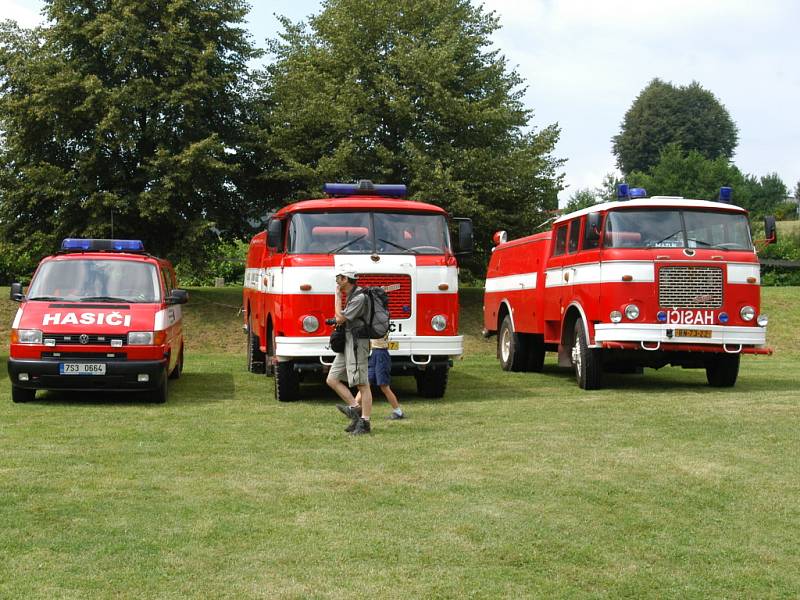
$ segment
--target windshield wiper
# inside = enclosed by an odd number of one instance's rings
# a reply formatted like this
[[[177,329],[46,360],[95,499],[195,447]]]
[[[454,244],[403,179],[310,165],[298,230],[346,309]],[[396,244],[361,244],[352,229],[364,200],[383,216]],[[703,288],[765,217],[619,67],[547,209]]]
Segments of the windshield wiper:
[[[97,301],[100,302],[131,302],[131,300],[124,298],[108,296],[92,296],[88,297],[83,297],[78,301],[85,302]]]
[[[358,241],[366,237],[366,234],[363,234],[357,237],[356,237],[337,248],[328,251],[327,254],[334,254],[344,249]]]
[[[401,245],[385,239],[379,238],[378,237],[378,241],[388,244],[406,252],[410,252],[414,254],[419,254],[419,252],[411,248],[408,248]]]
[[[682,232],[682,228],[668,235],[657,241],[656,242],[648,243],[648,247],[655,247],[659,245],[673,237],[678,234]]]
[[[65,299],[63,297],[55,296],[37,296],[35,297],[30,297],[26,299],[29,301],[60,301]]]

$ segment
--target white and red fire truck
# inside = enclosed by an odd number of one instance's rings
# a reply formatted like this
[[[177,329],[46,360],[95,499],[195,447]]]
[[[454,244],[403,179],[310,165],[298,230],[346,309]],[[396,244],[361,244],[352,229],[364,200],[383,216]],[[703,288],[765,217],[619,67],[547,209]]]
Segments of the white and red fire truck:
[[[497,232],[485,283],[484,336],[498,334],[497,353],[504,371],[542,371],[545,351],[558,352],[558,365],[572,367],[581,389],[598,389],[602,384],[602,373],[641,373],[644,367],[659,368],[668,365],[705,369],[710,386],[734,386],[742,354],[771,354],[765,345],[767,318],[760,310],[760,268],[748,224],[747,210],[730,204],[731,188],[721,188],[719,201],[690,200],[679,197],[647,197],[643,189],[620,185],[619,200],[596,205],[557,218],[550,231],[507,242],[505,232]],[[766,217],[766,244],[776,241],[774,218]]]
[[[12,326],[8,371],[11,381],[13,402],[33,401],[37,389],[133,391],[151,391],[156,402],[166,402],[168,378],[177,379],[183,369],[184,353],[181,305],[188,300],[188,292],[177,288],[175,273],[169,261],[145,254],[141,240],[72,239],[63,240],[61,252],[42,259],[33,277],[26,296],[20,283],[11,284],[10,298],[20,304]]]
[[[404,185],[376,185],[364,179],[356,184],[325,184],[324,189],[329,198],[304,201],[285,206],[269,218],[266,231],[256,234],[249,245],[243,295],[244,329],[247,335],[247,362],[249,371],[274,375],[275,395],[279,401],[295,401],[299,396],[299,383],[309,374],[326,372],[335,357],[329,346],[331,327],[324,322],[333,316],[336,297],[335,269],[344,265],[357,272],[359,287],[381,286],[388,291],[391,324],[389,343],[393,375],[415,375],[419,394],[430,398],[443,397],[453,357],[463,354],[463,337],[458,334],[459,309],[457,256],[472,251],[472,225],[470,219],[451,219],[458,229],[458,246],[452,246],[446,210],[432,204],[406,200]]]

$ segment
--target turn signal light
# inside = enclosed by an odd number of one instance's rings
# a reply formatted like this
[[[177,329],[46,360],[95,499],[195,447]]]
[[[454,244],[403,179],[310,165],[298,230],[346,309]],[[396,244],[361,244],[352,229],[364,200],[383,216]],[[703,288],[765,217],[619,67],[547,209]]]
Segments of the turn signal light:
[[[310,291],[312,288],[313,287],[309,284],[301,284],[300,286],[300,290],[303,291]]]
[[[442,283],[438,285],[438,289],[442,291],[445,291],[449,289],[449,285],[445,283]]]
[[[633,276],[631,275],[623,275],[622,277],[622,281],[627,282],[633,281]]]

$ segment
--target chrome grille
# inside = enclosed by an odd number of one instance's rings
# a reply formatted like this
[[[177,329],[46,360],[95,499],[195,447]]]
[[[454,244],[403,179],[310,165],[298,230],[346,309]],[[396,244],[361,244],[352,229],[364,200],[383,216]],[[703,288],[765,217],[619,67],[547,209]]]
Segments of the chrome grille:
[[[666,308],[721,308],[723,303],[723,280],[722,269],[718,267],[668,266],[659,268],[659,306]]]

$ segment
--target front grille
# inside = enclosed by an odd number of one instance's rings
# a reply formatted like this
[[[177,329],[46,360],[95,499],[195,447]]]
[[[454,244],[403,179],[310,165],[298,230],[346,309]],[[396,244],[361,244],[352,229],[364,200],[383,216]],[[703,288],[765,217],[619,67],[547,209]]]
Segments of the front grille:
[[[127,345],[127,336],[124,334],[120,335],[98,334],[48,334],[46,333],[42,335],[44,339],[54,339],[56,345],[92,345],[111,346],[111,339],[121,340],[123,345]],[[82,335],[86,336],[82,342]]]
[[[659,268],[659,306],[666,308],[721,308],[723,304],[723,278],[722,269],[718,267],[668,266]]]
[[[409,275],[393,274],[362,274],[358,276],[357,285],[360,287],[384,287],[395,285],[399,285],[400,289],[388,291],[390,319],[407,319],[411,317],[411,278]]]
[[[74,352],[42,352],[40,356],[44,359],[62,360],[67,359],[74,359],[100,361],[106,362],[115,361],[123,361],[127,360],[127,353],[110,353]],[[114,356],[107,356],[111,354]]]

